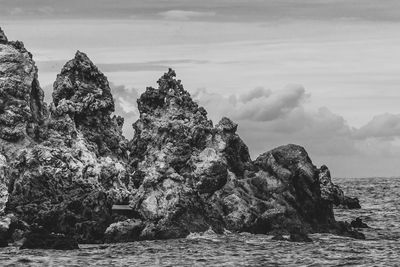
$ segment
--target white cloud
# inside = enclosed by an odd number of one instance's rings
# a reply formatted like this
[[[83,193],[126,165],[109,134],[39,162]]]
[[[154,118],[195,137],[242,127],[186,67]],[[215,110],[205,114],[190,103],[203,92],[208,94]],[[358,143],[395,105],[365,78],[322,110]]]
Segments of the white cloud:
[[[198,91],[192,96],[209,111],[209,117],[216,122],[223,116],[230,117],[239,124],[238,132],[248,146],[253,158],[277,146],[292,143],[304,146],[316,165],[326,164],[331,167],[334,176],[385,176],[398,175],[394,169],[387,167],[400,156],[400,115],[394,115],[388,114],[377,116],[364,126],[358,129],[350,126],[343,117],[332,112],[327,107],[322,107],[316,110],[309,108],[305,100],[309,96],[301,86],[292,86],[284,90],[267,92],[267,90],[252,90],[240,96],[231,96],[227,97],[217,94],[210,94],[204,89]]]
[[[160,15],[166,19],[175,20],[188,20],[194,18],[198,18],[214,16],[217,14],[214,12],[201,12],[197,11],[177,10],[170,10],[168,11],[167,11],[159,13],[159,15]]]
[[[396,137],[400,137],[400,114],[392,114],[387,113],[376,116],[370,121],[355,132],[354,137],[359,139],[376,138],[392,139]]]
[[[209,108],[211,114],[224,114],[238,120],[263,121],[271,121],[282,117],[289,113],[294,109],[302,105],[303,102],[307,97],[305,90],[302,86],[292,85],[278,91],[267,90],[259,87],[238,96],[234,95],[227,97],[217,94],[210,94],[204,89],[200,89],[194,93],[193,97],[201,103]]]
[[[123,85],[116,85],[110,82],[110,87],[114,98],[115,104],[115,114],[120,116],[124,118],[123,133],[128,140],[132,139],[134,132],[132,125],[139,117],[139,113],[137,109],[137,103],[138,93],[136,89],[127,87]]]

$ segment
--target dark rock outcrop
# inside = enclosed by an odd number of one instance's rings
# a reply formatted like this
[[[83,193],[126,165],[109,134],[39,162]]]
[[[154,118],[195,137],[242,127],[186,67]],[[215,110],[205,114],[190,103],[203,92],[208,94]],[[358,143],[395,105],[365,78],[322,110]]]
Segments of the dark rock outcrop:
[[[309,237],[306,232],[305,232],[301,229],[296,229],[291,232],[289,237],[289,241],[294,242],[312,242],[312,239],[310,238]]]
[[[12,217],[10,216],[0,216],[0,247],[4,247],[8,246],[8,242],[10,238],[10,230],[12,222]]]
[[[42,228],[36,228],[31,232],[27,235],[25,240],[20,248],[21,249],[46,249],[65,250],[69,250],[80,249],[76,240],[63,234],[59,234],[51,233]]]
[[[19,222],[38,225],[47,232],[32,231],[23,247],[62,248],[75,247],[73,240],[83,243],[106,242],[123,242],[147,239],[160,239],[184,237],[193,232],[203,232],[209,229],[221,234],[224,229],[240,232],[285,234],[319,232],[324,231],[348,235],[353,230],[350,225],[337,223],[333,217],[332,202],[321,195],[321,178],[324,172],[315,167],[303,147],[295,145],[281,146],[260,156],[252,162],[247,146],[236,133],[238,125],[225,117],[215,127],[204,109],[194,102],[179,80],[175,80],[175,72],[170,70],[158,80],[159,89],[148,87],[138,100],[140,118],[134,123],[135,135],[129,143],[121,134],[123,119],[112,115],[114,103],[107,79],[84,53],[78,51],[73,59],[65,64],[54,85],[53,102],[48,109],[43,100],[43,93],[37,81],[37,70],[31,55],[20,42],[10,42],[4,37],[0,48],[0,215],[14,213]],[[111,213],[114,204],[131,206],[132,211],[125,215]],[[40,242],[40,235],[46,238]]]
[[[37,77],[37,67],[32,59],[32,55],[26,50],[22,42],[8,42],[3,32],[0,32],[0,62],[0,138],[9,142],[13,142],[16,147],[27,137],[36,138],[38,127],[41,124],[46,112],[46,108],[43,103],[44,94],[39,85]]]
[[[114,110],[114,102],[107,78],[97,68],[84,53],[78,51],[73,59],[66,63],[58,75],[54,85],[52,113],[55,118],[63,120],[67,114],[73,121],[77,131],[81,132],[85,139],[96,147],[96,151],[98,155],[116,155],[120,157],[127,157],[127,142],[122,135],[123,118],[115,116],[110,116]]]
[[[0,44],[3,44],[8,42],[8,40],[5,34],[1,28],[0,26]]]
[[[289,233],[294,229],[301,228],[306,232],[334,230],[336,226],[331,204],[321,198],[319,177],[320,171],[313,165],[304,148],[294,145],[282,146],[260,156],[253,162],[250,158],[247,147],[236,133],[237,125],[227,118],[223,118],[215,127],[207,118],[205,110],[192,101],[188,92],[184,90],[180,81],[175,79],[175,73],[171,70],[158,81],[159,89],[147,88],[138,101],[140,118],[134,125],[136,133],[131,144],[131,164],[135,169],[134,180],[137,187],[130,204],[145,225],[138,239],[144,239],[184,237],[191,232],[205,231],[210,227],[217,232],[221,232],[223,228],[233,231],[246,231],[254,233],[284,232]]]
[[[354,228],[369,228],[367,224],[363,222],[361,218],[357,217],[355,220],[351,221],[350,225]]]
[[[354,197],[345,196],[343,190],[332,182],[330,172],[327,166],[323,165],[320,169],[319,176],[321,191],[321,195],[323,199],[334,204],[337,207],[347,209],[357,209],[361,208],[358,198]]]
[[[120,242],[126,242],[135,241],[140,239],[140,234],[144,227],[144,225],[141,220],[129,219],[128,220],[122,221],[117,222],[110,225],[105,232],[105,242],[109,243]]]
[[[21,240],[26,232],[28,231],[29,227],[25,223],[21,221],[13,214],[8,214],[6,215],[0,216],[0,247],[3,246],[7,246],[9,242],[10,243],[17,242]]]
[[[28,224],[38,224],[52,232],[71,235],[80,242],[102,242],[105,230],[113,221],[111,210],[112,204],[127,202],[131,193],[129,176],[130,172],[127,162],[127,142],[121,133],[122,120],[111,116],[114,106],[107,80],[104,76],[83,53],[77,52],[76,57],[64,67],[55,84],[55,98],[49,114],[43,100],[43,93],[37,81],[37,70],[30,55],[19,41],[0,44],[0,92],[4,110],[0,115],[0,174],[0,208],[2,212],[13,213]]]

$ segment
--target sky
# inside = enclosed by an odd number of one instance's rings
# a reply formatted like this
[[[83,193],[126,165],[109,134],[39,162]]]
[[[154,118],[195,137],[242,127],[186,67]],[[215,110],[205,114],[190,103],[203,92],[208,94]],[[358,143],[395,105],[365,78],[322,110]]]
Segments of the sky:
[[[155,87],[157,79],[170,67],[176,70],[177,76],[196,101],[207,109],[210,117],[216,124],[223,115],[229,117],[239,124],[238,133],[249,147],[253,160],[260,154],[280,145],[294,143],[305,147],[316,166],[327,164],[334,177],[355,177],[400,176],[398,165],[400,155],[400,1],[396,0],[151,0],[144,1],[126,0],[34,0],[0,0],[0,24],[10,40],[22,40],[39,67],[39,80],[45,92],[47,103],[51,101],[52,84],[65,62],[73,57],[76,50],[84,51],[109,79],[117,105],[116,113],[125,117],[124,134],[130,139],[134,133],[131,125],[138,117],[136,98],[149,86]]]

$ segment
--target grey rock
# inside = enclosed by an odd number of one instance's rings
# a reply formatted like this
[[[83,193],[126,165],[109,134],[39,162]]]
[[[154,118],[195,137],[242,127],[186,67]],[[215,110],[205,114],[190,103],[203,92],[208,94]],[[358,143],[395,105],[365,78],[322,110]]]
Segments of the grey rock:
[[[8,42],[8,40],[5,34],[1,28],[0,26],[0,43],[4,43],[3,44]]]
[[[129,242],[138,240],[142,231],[144,227],[144,224],[139,220],[132,219],[128,219],[124,221],[120,221],[112,224],[106,229],[105,234],[105,242],[109,243],[120,242]]]
[[[209,229],[219,234],[226,230],[238,232],[290,234],[298,228],[303,233],[322,231],[361,237],[348,224],[335,222],[329,192],[321,192],[321,181],[328,175],[315,167],[304,148],[296,145],[282,146],[261,155],[252,162],[247,147],[236,132],[238,125],[225,117],[214,127],[204,108],[195,103],[171,69],[159,79],[157,89],[149,87],[138,99],[139,119],[133,124],[135,134],[129,143],[122,135],[123,119],[113,115],[114,103],[107,79],[86,55],[78,51],[73,59],[66,63],[54,84],[53,102],[48,109],[37,79],[37,69],[30,54],[20,42],[7,41],[0,44],[0,213],[15,214],[17,220],[46,230],[47,242],[40,242],[38,233],[32,231],[31,242],[25,246],[77,248],[74,243],[123,242],[147,239],[163,239],[184,237],[193,232],[203,232]],[[131,206],[132,213],[117,216],[111,212],[114,204]]]
[[[324,165],[320,167],[319,176],[321,191],[321,195],[323,199],[334,204],[337,207],[348,209],[357,209],[361,208],[358,198],[346,196],[341,188],[333,183],[331,177],[330,172],[327,166]]]

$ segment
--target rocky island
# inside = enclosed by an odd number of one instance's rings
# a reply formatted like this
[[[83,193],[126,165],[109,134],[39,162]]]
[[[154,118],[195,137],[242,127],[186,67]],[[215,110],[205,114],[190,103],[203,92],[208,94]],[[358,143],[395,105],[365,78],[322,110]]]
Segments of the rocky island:
[[[137,101],[140,117],[133,125],[135,135],[127,138],[121,133],[124,119],[114,115],[114,101],[107,78],[84,53],[78,51],[73,59],[67,62],[54,82],[53,101],[49,106],[44,101],[44,93],[38,81],[38,70],[30,54],[21,42],[9,41],[0,28],[0,245],[5,245],[25,238],[23,247],[34,248],[39,234],[49,242],[37,242],[37,248],[77,248],[77,243],[125,242],[152,239],[182,238],[194,232],[203,232],[210,229],[219,234],[225,231],[276,235],[291,234],[294,240],[303,233],[327,232],[359,238],[364,237],[348,223],[335,221],[333,207],[359,208],[358,199],[346,197],[340,188],[332,183],[329,170],[326,166],[318,168],[313,164],[305,149],[297,145],[280,146],[252,160],[246,145],[236,132],[238,125],[225,116],[215,125],[207,117],[207,111],[193,100],[171,69],[158,80],[158,88],[147,88]],[[126,212],[115,212],[113,206],[125,207]]]

